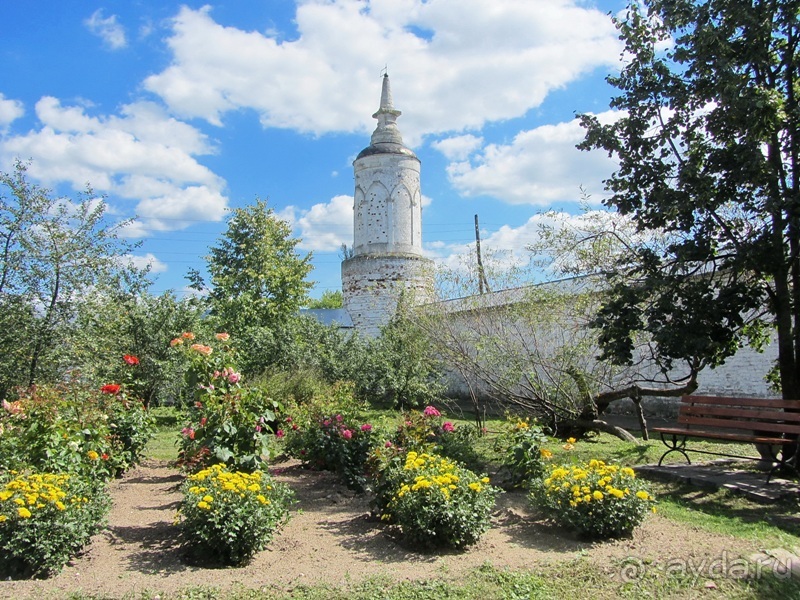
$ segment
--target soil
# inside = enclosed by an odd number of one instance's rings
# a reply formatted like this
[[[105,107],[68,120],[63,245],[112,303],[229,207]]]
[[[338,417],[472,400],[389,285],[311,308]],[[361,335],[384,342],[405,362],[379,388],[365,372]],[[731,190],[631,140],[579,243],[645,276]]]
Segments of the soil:
[[[61,598],[73,592],[100,597],[153,597],[158,593],[173,593],[188,587],[209,586],[224,590],[232,587],[292,589],[299,585],[316,583],[349,584],[370,576],[382,575],[395,579],[459,578],[486,563],[498,568],[525,569],[580,558],[601,566],[612,579],[622,577],[620,563],[633,556],[638,564],[665,563],[671,560],[695,561],[746,556],[758,549],[757,544],[680,525],[656,514],[649,516],[630,539],[600,543],[587,542],[541,520],[529,508],[524,492],[510,492],[500,495],[490,529],[477,544],[460,553],[421,554],[402,547],[371,513],[368,497],[355,494],[337,483],[332,473],[309,471],[290,461],[272,468],[274,476],[294,488],[298,501],[290,521],[275,536],[267,550],[257,554],[249,565],[239,568],[205,568],[187,563],[173,523],[179,503],[181,475],[166,463],[149,460],[110,485],[114,503],[107,528],[95,536],[88,547],[57,576],[47,580],[0,582],[0,598]]]

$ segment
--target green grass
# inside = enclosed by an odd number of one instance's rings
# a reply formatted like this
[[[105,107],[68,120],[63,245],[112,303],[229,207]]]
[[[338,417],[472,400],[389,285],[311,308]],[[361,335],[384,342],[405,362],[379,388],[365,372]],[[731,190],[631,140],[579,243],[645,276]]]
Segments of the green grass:
[[[396,582],[384,577],[375,577],[341,586],[323,585],[299,586],[290,590],[269,586],[254,590],[240,588],[225,592],[212,587],[187,588],[176,593],[158,594],[162,600],[364,600],[481,600],[494,599],[523,600],[551,600],[555,598],[694,598],[706,595],[706,579],[687,574],[661,572],[653,566],[634,581],[621,584],[611,580],[609,574],[619,566],[610,564],[608,569],[601,569],[581,559],[577,559],[530,570],[505,570],[485,564],[463,579],[456,581],[442,577],[419,581]],[[790,579],[773,577],[770,573],[762,573],[760,577],[748,580],[722,578],[714,579],[717,589],[713,591],[713,597],[734,600],[752,600],[770,598],[800,598],[800,583]],[[75,600],[99,600],[99,597],[76,594],[69,597]],[[127,598],[152,598],[156,593],[151,591],[140,595],[132,595]]]
[[[154,459],[168,461],[173,461],[177,460],[178,452],[178,443],[180,427],[162,427],[157,429],[155,435],[146,446],[145,455]]]

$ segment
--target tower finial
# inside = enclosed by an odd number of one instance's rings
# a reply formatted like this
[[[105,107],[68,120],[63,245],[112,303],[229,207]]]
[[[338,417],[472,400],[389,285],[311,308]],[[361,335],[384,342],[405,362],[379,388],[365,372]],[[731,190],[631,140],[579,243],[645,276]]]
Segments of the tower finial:
[[[378,125],[372,136],[372,143],[378,143],[385,142],[402,144],[402,138],[397,128],[395,121],[402,113],[393,107],[393,101],[388,71],[385,67],[383,74],[382,89],[379,110],[372,116],[378,120]]]

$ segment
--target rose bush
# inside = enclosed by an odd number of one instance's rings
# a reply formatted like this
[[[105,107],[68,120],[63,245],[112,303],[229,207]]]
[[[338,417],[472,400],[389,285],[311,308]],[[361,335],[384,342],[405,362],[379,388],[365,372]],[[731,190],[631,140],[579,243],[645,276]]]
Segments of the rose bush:
[[[171,345],[182,351],[191,366],[187,372],[187,380],[194,390],[194,400],[189,409],[189,418],[182,431],[179,461],[187,470],[195,470],[217,463],[223,463],[241,470],[252,471],[264,467],[271,454],[281,405],[259,386],[245,385],[235,365],[235,351],[226,332],[215,334],[215,346],[199,343],[193,333],[187,332],[173,340]]]

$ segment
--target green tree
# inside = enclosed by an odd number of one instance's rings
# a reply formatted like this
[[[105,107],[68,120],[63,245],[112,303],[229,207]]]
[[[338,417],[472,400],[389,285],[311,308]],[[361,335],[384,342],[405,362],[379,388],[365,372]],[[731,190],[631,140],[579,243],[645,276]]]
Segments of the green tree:
[[[626,48],[624,69],[607,80],[619,91],[611,102],[621,118],[608,125],[588,114],[581,117],[587,132],[581,149],[603,149],[619,161],[619,168],[605,184],[610,194],[604,203],[631,220],[638,232],[658,231],[663,243],[643,241],[630,247],[610,270],[610,295],[595,320],[604,356],[624,364],[634,360],[635,339],[642,333],[651,337],[665,369],[675,360],[693,361],[695,368],[718,365],[744,344],[760,344],[767,329],[774,327],[779,345],[778,370],[784,398],[800,399],[800,158],[800,54],[800,3],[796,0],[647,0],[633,4],[624,18],[614,19]]]
[[[343,295],[341,290],[333,290],[335,291],[326,290],[319,299],[311,299],[308,303],[307,307],[311,309],[337,309],[343,307]]]
[[[291,226],[278,218],[262,199],[249,207],[233,209],[226,233],[206,258],[211,284],[207,287],[197,270],[189,273],[193,288],[207,292],[212,315],[222,328],[240,337],[249,329],[256,327],[270,328],[278,326],[293,315],[306,303],[308,291],[314,285],[306,279],[312,268],[310,254],[301,257],[295,249],[301,240],[291,237]]]
[[[185,364],[178,352],[171,351],[170,341],[188,331],[198,334],[213,334],[203,321],[204,305],[193,298],[178,300],[171,291],[155,296],[144,291],[138,294],[88,294],[79,308],[76,325],[77,333],[71,348],[72,359],[84,378],[98,385],[114,382],[123,382],[134,387],[133,391],[149,406],[178,402],[186,395],[183,389]],[[121,358],[127,354],[136,356],[140,362],[133,367],[126,365]]]
[[[0,373],[5,376],[0,383],[0,394],[6,394],[10,387],[58,379],[70,365],[69,347],[75,328],[77,310],[86,295],[92,292],[114,293],[118,291],[139,289],[145,282],[145,272],[136,270],[126,258],[134,246],[119,239],[116,233],[122,224],[109,225],[104,218],[106,204],[88,189],[75,201],[53,195],[51,191],[27,181],[27,164],[16,162],[14,173],[0,173],[0,304],[4,309],[0,318],[4,333]]]

